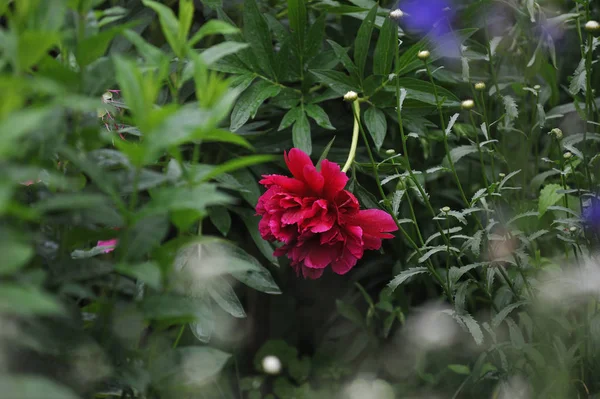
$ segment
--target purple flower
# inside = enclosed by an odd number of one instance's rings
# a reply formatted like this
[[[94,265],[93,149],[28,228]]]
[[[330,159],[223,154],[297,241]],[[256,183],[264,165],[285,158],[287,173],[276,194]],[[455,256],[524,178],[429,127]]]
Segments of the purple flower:
[[[406,15],[401,23],[410,31],[423,31],[428,32],[433,30],[436,23],[444,18],[451,18],[454,10],[451,6],[450,0],[400,0],[397,7],[402,10]],[[440,23],[435,29],[437,33],[442,34],[449,32],[449,27],[447,23]]]
[[[582,213],[582,218],[584,223],[587,227],[592,229],[598,231],[600,227],[600,198],[596,197],[591,197],[587,206],[584,206]]]

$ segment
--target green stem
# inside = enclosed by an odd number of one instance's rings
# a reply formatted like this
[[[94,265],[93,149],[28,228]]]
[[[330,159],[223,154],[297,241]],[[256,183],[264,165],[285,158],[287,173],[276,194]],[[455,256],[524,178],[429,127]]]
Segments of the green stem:
[[[477,149],[479,156],[482,176],[485,187],[488,188],[489,186],[485,170],[485,166],[483,158],[483,154],[481,150],[479,138],[478,129],[473,118],[472,112],[468,110],[470,120],[475,132],[475,134]]]
[[[185,324],[182,324],[180,328],[177,336],[172,346],[173,349],[175,349],[178,345],[185,329]]]
[[[347,172],[351,166],[355,158],[357,148],[359,132],[360,120],[360,105],[358,100],[355,100],[352,105],[354,120],[352,139],[351,145],[349,153],[348,158],[342,169],[343,172]]]

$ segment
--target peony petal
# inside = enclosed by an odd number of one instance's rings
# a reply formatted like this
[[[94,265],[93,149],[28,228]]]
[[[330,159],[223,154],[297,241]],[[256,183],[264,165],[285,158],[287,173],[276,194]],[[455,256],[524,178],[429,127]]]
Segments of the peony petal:
[[[324,177],[320,174],[312,164],[308,165],[305,165],[303,172],[304,179],[303,179],[310,188],[316,195],[321,196],[323,192],[324,183],[325,183]]]
[[[266,187],[270,187],[274,185],[280,187],[284,190],[289,192],[298,194],[303,195],[307,192],[307,187],[304,182],[294,178],[290,178],[285,176],[279,175],[264,175],[263,178],[258,182]]]
[[[314,268],[321,269],[326,267],[335,259],[336,255],[329,246],[323,246],[318,244],[318,242],[313,241],[310,243],[304,244],[310,247],[307,255],[304,260],[304,265],[309,268]]]
[[[340,258],[332,263],[332,270],[337,274],[341,275],[345,274],[351,270],[356,264],[358,259],[353,255],[351,254],[349,250],[345,249],[342,254]]]
[[[384,234],[386,233],[398,230],[398,228],[390,214],[381,210],[373,209],[362,210],[354,214],[345,217],[345,222],[350,225],[359,226],[362,228],[364,235],[372,235],[381,238],[389,238],[394,237],[389,234]]]
[[[324,179],[325,183],[324,187],[323,194],[325,198],[333,200],[339,192],[343,190],[346,185],[348,181],[348,177],[346,173],[342,172],[338,164],[325,159],[321,164],[321,173]]]
[[[305,278],[312,279],[316,279],[321,277],[324,271],[324,269],[313,269],[303,266],[302,267],[302,273],[304,277]]]
[[[312,166],[312,168],[315,168],[309,156],[301,150],[296,148],[292,148],[288,153],[284,153],[284,159],[287,166],[290,171],[295,178],[302,180],[304,180],[304,168],[307,166]]]

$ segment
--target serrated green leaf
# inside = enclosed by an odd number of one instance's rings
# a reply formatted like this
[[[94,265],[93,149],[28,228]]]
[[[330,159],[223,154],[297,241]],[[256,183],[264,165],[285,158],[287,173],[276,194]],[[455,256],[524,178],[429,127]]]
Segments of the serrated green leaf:
[[[411,268],[403,271],[394,278],[387,286],[394,290],[400,285],[407,281],[410,278],[416,275],[429,272],[426,267],[417,267]]]

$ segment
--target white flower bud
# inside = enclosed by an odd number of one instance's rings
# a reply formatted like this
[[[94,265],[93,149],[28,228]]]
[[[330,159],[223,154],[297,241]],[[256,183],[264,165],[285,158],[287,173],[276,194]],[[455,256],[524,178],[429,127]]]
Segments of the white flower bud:
[[[596,21],[592,20],[588,21],[587,21],[585,25],[585,30],[590,33],[595,34],[600,33],[600,23]]]
[[[401,19],[404,15],[403,11],[399,9],[394,9],[396,10],[391,11],[389,15],[391,19],[395,20],[397,21]]]
[[[570,152],[568,151],[564,153],[563,156],[564,159],[569,159],[574,155]]]
[[[396,153],[394,149],[388,149],[384,152],[388,155],[394,155]]]
[[[271,355],[264,357],[262,361],[262,367],[265,372],[265,373],[273,375],[279,374],[281,370],[282,366],[280,359],[278,357]]]
[[[486,84],[483,82],[476,82],[474,86],[476,90],[481,91],[485,90],[486,88]]]
[[[356,101],[358,97],[358,95],[356,92],[352,91],[348,91],[343,97],[345,101],[352,102]]]
[[[451,208],[447,206],[443,206],[445,207],[441,208],[441,211],[445,213],[446,213],[450,212]]]
[[[462,101],[461,106],[462,109],[466,110],[470,110],[474,108],[475,104],[473,100],[469,99]]]
[[[424,61],[428,59],[430,56],[430,52],[427,50],[422,50],[418,52],[417,57],[422,60]]]
[[[561,140],[563,136],[563,134],[562,130],[558,128],[555,128],[551,130],[549,134],[553,135],[559,140]]]

